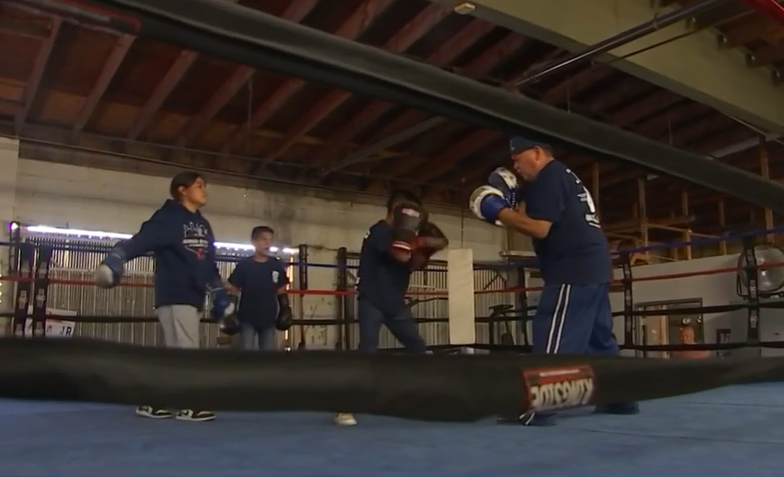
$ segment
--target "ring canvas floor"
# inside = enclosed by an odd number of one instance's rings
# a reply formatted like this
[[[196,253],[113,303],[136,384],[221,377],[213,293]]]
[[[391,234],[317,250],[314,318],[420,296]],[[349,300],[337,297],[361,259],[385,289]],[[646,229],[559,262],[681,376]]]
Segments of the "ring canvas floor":
[[[565,414],[555,428],[538,428],[498,425],[493,421],[465,424],[428,423],[360,415],[358,427],[335,428],[329,415],[318,413],[220,413],[215,421],[204,423],[150,420],[136,416],[131,408],[105,405],[0,400],[0,475],[29,476],[235,476],[317,477],[322,476],[438,476],[461,477],[514,476],[580,476],[625,477],[636,474],[694,477],[698,473],[715,476],[781,476],[784,458],[784,383],[729,387],[698,394],[643,403],[640,416],[599,416],[582,409]]]

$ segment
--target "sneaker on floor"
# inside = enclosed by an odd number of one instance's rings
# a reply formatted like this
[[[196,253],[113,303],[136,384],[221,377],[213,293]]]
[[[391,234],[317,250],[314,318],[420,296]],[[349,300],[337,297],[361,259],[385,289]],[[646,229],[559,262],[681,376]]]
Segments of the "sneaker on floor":
[[[352,413],[336,413],[334,420],[335,424],[339,426],[353,426],[357,424],[357,422]]]
[[[154,419],[165,419],[170,418],[174,415],[171,411],[164,409],[146,405],[137,407],[135,413],[140,416],[149,418]]]
[[[215,419],[215,413],[208,411],[202,411],[196,410],[187,409],[183,410],[180,410],[177,414],[175,419],[185,421],[201,422],[210,421]]]
[[[496,420],[498,424],[511,424],[527,426],[544,427],[554,426],[557,422],[555,413],[549,412],[544,413],[540,412],[528,412],[522,415],[511,417],[500,417]]]

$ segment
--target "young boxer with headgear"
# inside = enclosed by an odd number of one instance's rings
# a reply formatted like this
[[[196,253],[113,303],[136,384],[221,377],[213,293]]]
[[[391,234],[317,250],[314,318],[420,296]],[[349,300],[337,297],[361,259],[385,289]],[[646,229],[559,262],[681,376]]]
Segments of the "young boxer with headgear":
[[[96,285],[103,288],[110,288],[117,285],[124,272],[124,263],[151,252],[155,258],[154,296],[156,313],[161,326],[166,346],[174,348],[198,348],[200,344],[200,330],[201,312],[205,304],[205,298],[209,296],[211,305],[210,316],[219,321],[233,317],[234,304],[225,288],[217,267],[214,235],[209,222],[201,215],[200,210],[207,202],[206,182],[202,176],[195,172],[183,172],[176,175],[170,183],[170,199],[145,222],[133,237],[116,245],[96,269],[94,276]],[[141,416],[157,419],[169,418],[174,415],[160,403],[138,406],[136,413]],[[190,421],[208,421],[216,418],[212,412],[204,410],[184,409],[177,412],[176,419]]]
[[[392,194],[387,203],[387,216],[371,227],[363,240],[360,256],[357,286],[358,295],[359,351],[367,353],[375,352],[379,344],[379,335],[382,325],[387,327],[408,352],[426,353],[426,346],[418,331],[405,300],[411,273],[426,266],[432,255],[448,246],[448,240],[440,228],[431,222],[418,197],[407,191],[399,191]],[[339,425],[356,425],[356,420],[351,413],[338,413],[334,421]]]
[[[470,207],[476,216],[490,223],[511,228],[531,237],[544,283],[533,322],[532,337],[534,353],[563,354],[595,353],[617,355],[619,350],[612,331],[613,322],[609,296],[613,273],[608,243],[602,231],[597,211],[590,193],[573,171],[552,157],[552,148],[546,143],[516,137],[511,140],[510,150],[515,170],[527,182],[524,191],[519,186],[516,175],[507,169],[499,168],[491,174],[487,185],[479,187],[470,198]],[[527,425],[554,425],[554,413],[531,412],[512,420]],[[598,413],[633,414],[639,411],[637,403],[621,403],[597,408]]]
[[[292,325],[292,312],[286,288],[289,282],[285,266],[278,258],[271,255],[270,249],[275,231],[269,226],[256,226],[251,233],[251,242],[255,249],[254,255],[238,262],[228,280],[232,292],[240,296],[239,305],[236,315],[239,326],[239,338],[235,343],[237,348],[245,350],[258,350],[270,351],[275,349],[276,330],[287,331]]]

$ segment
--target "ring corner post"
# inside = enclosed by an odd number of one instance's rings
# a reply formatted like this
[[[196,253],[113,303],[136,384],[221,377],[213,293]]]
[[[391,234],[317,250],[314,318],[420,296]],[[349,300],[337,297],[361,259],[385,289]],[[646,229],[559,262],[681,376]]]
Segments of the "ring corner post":
[[[759,330],[760,299],[758,286],[759,276],[759,272],[756,254],[756,241],[754,236],[745,236],[742,242],[743,247],[742,252],[745,264],[744,269],[747,279],[747,328],[746,341],[748,346],[757,347],[758,352],[762,350],[758,348],[760,335]]]
[[[628,349],[633,349],[635,345],[635,331],[637,328],[637,318],[635,314],[633,296],[633,277],[631,259],[631,252],[627,251],[619,251],[619,255],[622,272],[622,277],[621,281],[623,293],[624,342],[622,347]]]
[[[339,293],[337,307],[337,319],[342,325],[343,331],[338,333],[337,349],[351,350],[352,324],[348,310],[348,284],[349,280],[348,275],[348,252],[346,247],[340,247],[337,253],[337,289]]]

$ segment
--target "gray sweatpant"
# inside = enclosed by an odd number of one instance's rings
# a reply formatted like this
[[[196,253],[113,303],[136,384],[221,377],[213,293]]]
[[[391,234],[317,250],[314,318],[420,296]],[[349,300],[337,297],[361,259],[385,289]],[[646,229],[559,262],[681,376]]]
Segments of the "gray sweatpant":
[[[200,348],[200,331],[201,313],[197,308],[189,305],[171,305],[158,307],[156,311],[157,316],[162,328],[166,347],[175,348]]]

